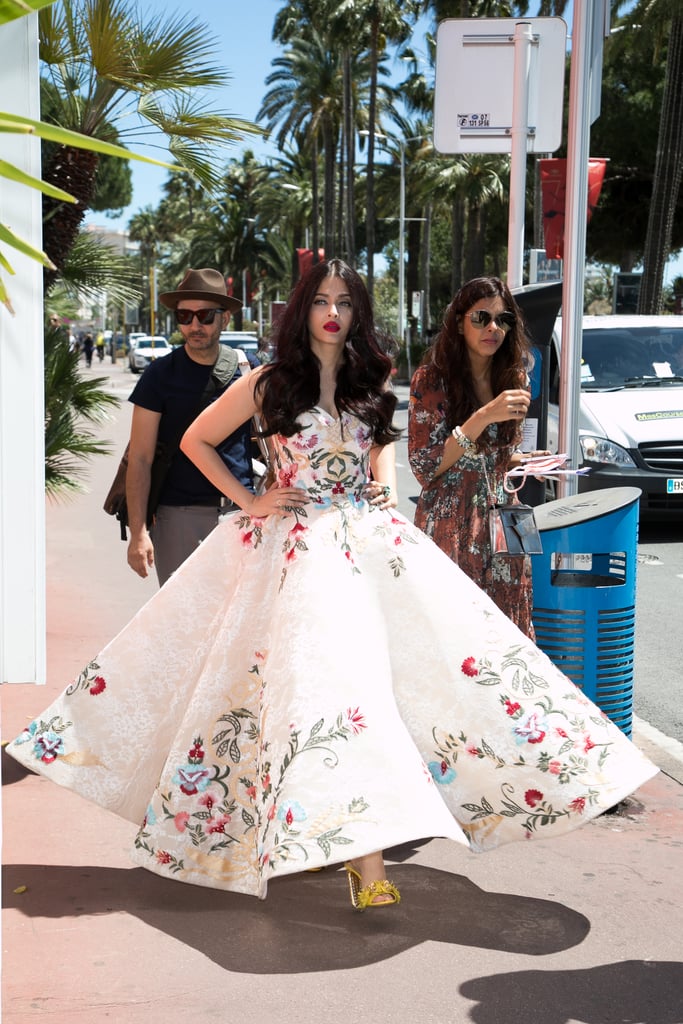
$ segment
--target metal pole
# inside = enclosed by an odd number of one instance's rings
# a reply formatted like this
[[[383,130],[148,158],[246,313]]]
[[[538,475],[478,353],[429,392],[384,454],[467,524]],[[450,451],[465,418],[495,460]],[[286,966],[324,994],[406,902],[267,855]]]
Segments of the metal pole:
[[[579,465],[578,436],[580,392],[580,372],[588,185],[588,162],[590,131],[590,89],[591,23],[588,0],[574,0],[573,17],[568,129],[564,256],[564,276],[562,298],[562,339],[560,361],[559,425],[559,449],[569,455],[569,464],[575,468]],[[563,477],[558,483],[558,493],[563,497],[577,493],[579,483],[575,477]]]
[[[405,341],[408,374],[409,380],[412,376],[411,353],[410,337],[405,335],[405,154],[406,140],[399,140],[400,156],[400,185],[399,208],[399,267],[398,290],[398,338],[401,348]]]
[[[522,287],[523,282],[523,265],[527,143],[528,131],[528,102],[530,55],[533,36],[531,24],[527,22],[520,22],[515,25],[514,42],[513,102],[512,113],[510,182],[508,238],[508,262],[507,283],[510,288]]]

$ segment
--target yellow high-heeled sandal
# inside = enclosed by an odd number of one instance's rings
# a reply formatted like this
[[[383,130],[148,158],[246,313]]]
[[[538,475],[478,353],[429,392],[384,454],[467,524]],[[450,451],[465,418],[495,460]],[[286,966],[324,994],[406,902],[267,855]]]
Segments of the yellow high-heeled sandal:
[[[367,908],[378,908],[391,906],[399,903],[401,899],[399,891],[395,885],[386,879],[373,881],[365,887],[361,887],[361,876],[357,869],[348,861],[344,866],[348,879],[351,902],[355,910],[362,911]],[[390,898],[375,902],[381,896]]]

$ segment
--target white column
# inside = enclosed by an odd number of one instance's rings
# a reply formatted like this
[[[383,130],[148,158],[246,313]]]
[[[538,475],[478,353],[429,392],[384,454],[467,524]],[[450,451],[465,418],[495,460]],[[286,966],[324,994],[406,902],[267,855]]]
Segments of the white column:
[[[13,276],[1,271],[16,314],[12,316],[4,306],[0,306],[0,678],[1,682],[46,682],[44,432],[42,266],[2,244],[2,251],[16,272]],[[39,119],[38,56],[37,14],[28,15],[0,27],[0,106],[9,112]],[[3,179],[0,188],[0,221],[37,247],[42,247],[41,199],[38,192]],[[40,151],[38,139],[6,133],[2,135],[3,158],[40,178]]]

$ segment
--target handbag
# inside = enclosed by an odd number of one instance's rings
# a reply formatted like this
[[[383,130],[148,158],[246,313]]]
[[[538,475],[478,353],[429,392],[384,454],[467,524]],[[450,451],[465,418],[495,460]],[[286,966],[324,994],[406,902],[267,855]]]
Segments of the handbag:
[[[504,505],[495,505],[489,509],[489,529],[492,553],[502,555],[543,554],[542,545],[533,507],[519,503]]]
[[[147,527],[151,525],[158,505],[164,481],[185,431],[218,390],[227,386],[238,370],[238,357],[236,351],[228,346],[221,345],[219,353],[197,407],[191,418],[185,423],[172,442],[158,441],[150,472],[150,486],[148,498],[146,519]],[[115,516],[120,525],[120,536],[123,541],[127,540],[126,530],[128,523],[126,496],[126,480],[129,452],[129,442],[121,459],[114,478],[103,504],[103,509],[107,514]]]
[[[489,507],[488,512],[489,533],[492,555],[512,556],[542,554],[542,545],[533,507],[517,501],[502,505],[498,503],[490,483],[483,454],[480,455],[487,489]],[[503,486],[509,493],[514,494],[516,490],[508,485],[507,476]]]

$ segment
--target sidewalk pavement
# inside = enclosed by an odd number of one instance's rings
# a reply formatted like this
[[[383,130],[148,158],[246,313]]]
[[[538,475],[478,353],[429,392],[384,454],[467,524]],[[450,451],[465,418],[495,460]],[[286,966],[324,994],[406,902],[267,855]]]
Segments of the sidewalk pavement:
[[[665,769],[618,808],[563,839],[512,845],[480,857],[442,839],[388,851],[389,876],[402,890],[401,906],[358,915],[351,911],[341,871],[296,875],[271,883],[267,901],[170,882],[131,865],[127,857],[135,827],[20,767],[3,752],[3,1024],[177,1024],[276,1023],[288,1018],[310,1024],[394,1024],[681,1024],[683,1020],[683,886],[680,879],[683,838],[683,764],[658,759],[657,746],[644,739],[647,754]],[[50,702],[156,589],[156,580],[140,581],[127,567],[116,524],[100,508],[127,436],[130,408],[124,404],[112,429],[117,456],[94,463],[89,492],[68,505],[48,505],[48,684],[1,686],[2,740],[11,739]],[[129,372],[106,365],[114,389],[125,398],[133,384]]]

